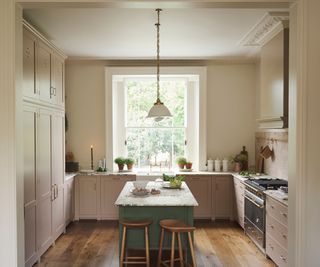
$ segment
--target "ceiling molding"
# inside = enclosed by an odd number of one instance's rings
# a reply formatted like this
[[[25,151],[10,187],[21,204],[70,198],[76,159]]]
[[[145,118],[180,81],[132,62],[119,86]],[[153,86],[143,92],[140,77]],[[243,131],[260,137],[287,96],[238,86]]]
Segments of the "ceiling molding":
[[[244,46],[263,46],[283,29],[289,27],[289,12],[267,12],[262,18],[244,37],[240,40],[239,45]]]

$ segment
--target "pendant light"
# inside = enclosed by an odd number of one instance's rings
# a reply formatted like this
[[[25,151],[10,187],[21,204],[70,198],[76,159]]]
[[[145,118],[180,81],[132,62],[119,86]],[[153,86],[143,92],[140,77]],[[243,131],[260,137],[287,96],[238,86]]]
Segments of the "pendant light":
[[[157,14],[158,18],[158,22],[155,24],[157,28],[157,99],[156,101],[149,111],[147,118],[154,118],[157,122],[162,120],[165,117],[170,117],[172,116],[168,108],[161,102],[160,97],[160,44],[159,46],[160,38],[160,13],[163,9],[156,9]]]

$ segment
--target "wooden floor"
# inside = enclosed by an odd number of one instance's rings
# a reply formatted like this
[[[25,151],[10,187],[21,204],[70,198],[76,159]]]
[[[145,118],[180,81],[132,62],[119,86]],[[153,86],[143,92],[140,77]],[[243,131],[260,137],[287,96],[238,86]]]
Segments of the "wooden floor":
[[[41,264],[34,265],[38,267],[46,266],[55,267],[68,267],[72,266],[93,267],[114,267],[118,266],[118,227],[116,222],[100,221],[83,221],[72,223],[67,229],[67,233],[63,235],[56,241],[55,246],[50,248],[41,258]],[[198,221],[194,224],[197,228],[195,235],[195,241],[196,259],[198,266],[214,267],[217,266],[234,267],[239,266],[246,267],[275,266],[272,261],[267,259],[243,233],[242,229],[234,223],[225,221],[221,222]]]

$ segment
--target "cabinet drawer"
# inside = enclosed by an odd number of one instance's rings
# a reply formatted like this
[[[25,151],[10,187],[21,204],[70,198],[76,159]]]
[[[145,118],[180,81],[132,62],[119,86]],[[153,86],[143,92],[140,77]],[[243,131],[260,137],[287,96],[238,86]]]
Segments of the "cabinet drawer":
[[[273,217],[267,214],[266,219],[266,232],[278,242],[283,248],[287,249],[287,240],[288,232],[287,227],[280,223]]]
[[[266,237],[266,254],[280,267],[285,267],[289,266],[288,263],[288,255],[287,250],[286,250],[279,245],[271,236],[267,234]]]
[[[266,213],[271,216],[273,217],[286,226],[288,225],[288,208],[284,205],[277,201],[269,197],[267,197],[266,204]]]

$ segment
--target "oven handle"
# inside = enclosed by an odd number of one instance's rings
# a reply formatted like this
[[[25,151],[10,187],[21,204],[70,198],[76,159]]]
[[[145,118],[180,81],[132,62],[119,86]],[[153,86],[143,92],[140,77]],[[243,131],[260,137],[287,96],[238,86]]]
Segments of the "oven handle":
[[[262,209],[264,208],[264,205],[260,205],[258,204],[249,197],[247,196],[245,196],[245,199],[249,200],[249,201],[259,208]]]

